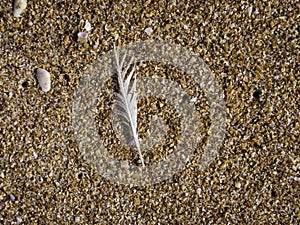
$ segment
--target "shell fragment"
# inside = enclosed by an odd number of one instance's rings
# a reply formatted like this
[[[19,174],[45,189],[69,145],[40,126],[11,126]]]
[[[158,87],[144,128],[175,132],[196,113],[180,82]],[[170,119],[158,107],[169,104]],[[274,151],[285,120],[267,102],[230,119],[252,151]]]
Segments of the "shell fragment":
[[[92,28],[92,27],[88,20],[86,20],[84,28],[86,31],[90,31]]]
[[[51,86],[50,73],[47,71],[43,69],[39,68],[37,70],[37,78],[40,85],[42,89],[42,91],[47,92],[50,90]]]
[[[21,14],[26,7],[27,5],[27,0],[15,0],[14,5],[14,9],[13,13],[15,17],[20,17]]]
[[[84,44],[87,43],[88,34],[85,32],[79,32],[77,36],[78,36],[78,40],[79,42]]]

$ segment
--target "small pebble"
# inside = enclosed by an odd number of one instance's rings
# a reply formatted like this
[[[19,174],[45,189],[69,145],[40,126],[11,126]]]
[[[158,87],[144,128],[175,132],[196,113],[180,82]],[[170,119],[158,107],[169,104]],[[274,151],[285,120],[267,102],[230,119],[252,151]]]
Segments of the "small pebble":
[[[241,183],[240,182],[236,182],[235,185],[236,188],[241,188]]]
[[[15,196],[12,194],[9,195],[9,196],[12,201],[15,201]]]
[[[39,68],[37,70],[37,78],[40,85],[42,89],[42,91],[47,92],[50,90],[51,86],[50,73],[47,71],[43,69]]]
[[[21,14],[26,7],[27,5],[27,0],[15,0],[14,5],[14,9],[13,13],[15,17],[20,17]]]
[[[80,217],[75,217],[75,221],[76,223],[80,222]]]
[[[145,29],[145,33],[146,32],[149,37],[153,31],[154,30],[150,27],[149,27]]]
[[[38,156],[36,152],[33,152],[33,157],[36,159]]]
[[[195,97],[189,100],[191,101],[189,102],[193,102],[193,103],[197,101],[197,98]]]

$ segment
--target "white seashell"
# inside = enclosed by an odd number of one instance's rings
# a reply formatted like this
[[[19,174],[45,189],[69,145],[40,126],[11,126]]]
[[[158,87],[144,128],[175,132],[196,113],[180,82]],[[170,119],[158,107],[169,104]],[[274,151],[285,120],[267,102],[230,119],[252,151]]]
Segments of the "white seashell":
[[[27,5],[27,0],[15,0],[14,5],[14,11],[13,13],[15,17],[19,17],[20,15],[26,7]]]
[[[42,89],[42,91],[46,92],[50,90],[51,85],[50,74],[49,72],[43,69],[39,68],[37,70],[37,78],[40,85]]]
[[[85,32],[79,32],[78,35],[78,41],[81,43],[86,43],[87,42],[88,34]]]

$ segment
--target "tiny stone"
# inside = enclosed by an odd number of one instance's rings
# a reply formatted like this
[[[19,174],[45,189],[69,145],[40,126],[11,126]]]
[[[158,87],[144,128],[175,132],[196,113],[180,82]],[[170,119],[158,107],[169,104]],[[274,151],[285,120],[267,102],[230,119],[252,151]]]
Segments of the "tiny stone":
[[[300,182],[300,177],[294,177],[294,180],[298,182],[299,180]]]
[[[149,37],[153,31],[153,29],[149,27],[145,29],[145,33],[146,32]]]
[[[13,194],[9,194],[10,199],[13,201],[15,200],[15,196]]]
[[[193,103],[197,101],[197,98],[195,97],[191,99],[190,102],[194,102]]]
[[[241,188],[241,183],[240,182],[236,182],[235,185],[236,188]]]
[[[80,222],[80,217],[75,217],[75,221],[76,223]]]
[[[38,156],[36,152],[33,152],[33,157],[36,159]]]
[[[18,223],[21,223],[22,221],[22,219],[18,217],[16,219]]]

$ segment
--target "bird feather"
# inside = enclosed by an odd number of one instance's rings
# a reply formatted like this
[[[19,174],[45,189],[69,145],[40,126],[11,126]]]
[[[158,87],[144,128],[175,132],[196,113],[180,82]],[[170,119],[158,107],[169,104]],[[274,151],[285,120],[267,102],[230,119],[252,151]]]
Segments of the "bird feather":
[[[123,69],[126,59],[126,52],[124,55],[120,63],[120,53],[119,48],[114,47],[115,52],[115,56],[117,68],[118,79],[119,93],[115,93],[116,97],[116,102],[119,107],[117,110],[117,114],[121,116],[126,119],[126,124],[130,129],[137,149],[141,160],[142,165],[144,168],[144,162],[140,146],[137,127],[137,103],[136,80],[136,76],[135,71],[136,67],[135,64],[127,76],[128,71],[134,60],[133,56],[127,65],[123,71]]]

